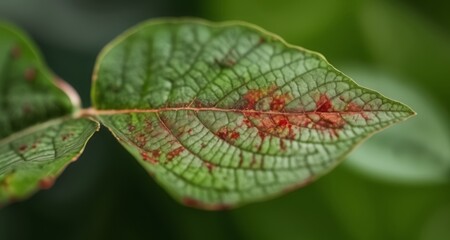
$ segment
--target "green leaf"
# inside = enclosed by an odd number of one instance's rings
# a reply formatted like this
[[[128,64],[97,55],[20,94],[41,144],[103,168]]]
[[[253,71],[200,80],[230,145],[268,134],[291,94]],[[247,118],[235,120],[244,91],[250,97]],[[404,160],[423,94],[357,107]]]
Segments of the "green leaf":
[[[55,179],[71,161],[76,160],[81,153],[87,141],[92,135],[98,127],[97,123],[88,119],[83,118],[79,119],[58,119],[36,126],[18,134],[13,135],[0,141],[0,204],[13,200],[21,199],[27,196],[37,188],[48,188],[52,186]]]
[[[80,118],[76,119],[70,115],[75,115],[79,107],[79,100],[77,95],[69,85],[61,80],[54,81],[54,77],[44,64],[41,57],[34,46],[21,31],[6,23],[0,23],[0,204],[4,204],[11,200],[17,200],[27,197],[39,187],[48,188],[53,181],[70,161],[75,160],[82,150],[86,142],[98,127],[98,123],[88,119]]]
[[[8,24],[0,22],[0,113],[0,139],[34,124],[45,121],[45,120],[71,114],[74,110],[74,107],[67,95],[59,88],[55,84],[54,77],[44,64],[40,55],[37,51],[35,46],[29,41],[24,33],[12,26]],[[63,85],[62,81],[58,80],[58,84]]]
[[[372,138],[350,155],[346,163],[354,168],[378,179],[409,184],[427,184],[448,182],[450,178],[450,140],[448,124],[443,114],[444,110],[439,107],[431,98],[412,86],[400,83],[396,78],[379,72],[371,71],[361,67],[348,67],[347,71],[350,75],[362,80],[364,84],[407,102],[419,113],[417,117],[400,126],[386,131]]]
[[[361,87],[333,67],[319,54],[285,43],[282,39],[255,26],[243,23],[231,22],[217,24],[199,20],[158,20],[144,23],[127,32],[108,45],[99,56],[93,79],[92,101],[100,120],[158,181],[177,199],[187,205],[209,209],[222,209],[274,196],[305,185],[331,170],[357,144],[375,132],[415,114],[412,110],[373,91]]]

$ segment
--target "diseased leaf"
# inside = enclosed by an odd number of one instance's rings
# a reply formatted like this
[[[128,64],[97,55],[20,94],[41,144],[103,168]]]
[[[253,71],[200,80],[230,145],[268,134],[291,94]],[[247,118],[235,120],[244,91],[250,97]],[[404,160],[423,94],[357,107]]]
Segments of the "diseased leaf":
[[[346,72],[359,79],[365,84],[392,96],[396,95],[401,101],[407,101],[420,115],[406,123],[375,136],[351,154],[346,162],[350,166],[378,179],[399,182],[407,184],[419,184],[442,183],[450,181],[450,140],[448,124],[441,113],[445,112],[441,109],[423,93],[412,87],[401,84],[391,76],[359,67],[349,67]]]
[[[37,51],[35,46],[31,43],[21,31],[8,24],[0,22],[0,114],[0,139],[34,124],[53,118],[69,115],[74,111],[74,107],[67,95],[59,88],[55,84],[54,77],[44,64],[40,55]]]
[[[17,200],[28,196],[38,188],[48,188],[54,180],[69,162],[76,159],[83,149],[86,142],[98,127],[98,123],[88,119],[79,118],[75,119],[71,117],[79,107],[79,100],[72,88],[61,80],[54,81],[54,77],[46,67],[34,46],[21,31],[6,23],[0,23],[0,205],[4,204],[11,200]]]
[[[97,123],[88,119],[80,118],[82,119],[60,119],[45,123],[26,130],[25,132],[14,135],[0,141],[0,204],[13,200],[21,199],[27,196],[37,188],[42,188],[46,189],[52,186],[55,179],[71,161],[76,160],[81,153],[87,141],[92,135],[98,127]]]
[[[394,123],[405,119],[414,114],[412,110],[373,91],[361,87],[329,64],[321,55],[286,43],[278,37],[252,25],[240,23],[226,23],[218,24],[195,20],[163,20],[144,23],[122,35],[105,48],[99,57],[94,74],[92,100],[101,121],[139,161],[175,198],[188,205],[208,209],[222,209],[270,197],[305,185],[331,170],[354,146],[373,133]]]

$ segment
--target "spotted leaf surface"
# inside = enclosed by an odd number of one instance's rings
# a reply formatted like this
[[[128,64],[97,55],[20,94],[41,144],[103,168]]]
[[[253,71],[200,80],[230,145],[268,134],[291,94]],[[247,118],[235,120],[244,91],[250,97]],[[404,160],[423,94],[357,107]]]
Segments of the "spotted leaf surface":
[[[51,187],[56,178],[71,161],[75,160],[81,153],[87,141],[92,135],[98,127],[97,123],[88,119],[57,119],[34,127],[23,132],[0,141],[0,203],[4,203],[21,199],[28,196],[37,189],[42,188],[46,189]]]
[[[139,161],[150,174],[177,199],[187,205],[209,209],[222,209],[266,198],[306,185],[334,168],[345,155],[361,141],[377,131],[411,116],[415,113],[404,105],[384,97],[378,93],[361,87],[333,67],[319,54],[287,44],[280,38],[254,26],[241,23],[213,23],[196,20],[158,20],[144,23],[123,34],[105,48],[99,57],[94,75],[92,99],[100,120]]]
[[[21,31],[6,23],[0,23],[0,205],[27,197],[39,188],[48,188],[66,165],[76,158],[81,152],[86,142],[98,127],[98,123],[88,119],[76,119],[71,116],[78,108],[79,101],[75,92],[65,82],[56,79],[44,64],[39,54],[34,46]]]

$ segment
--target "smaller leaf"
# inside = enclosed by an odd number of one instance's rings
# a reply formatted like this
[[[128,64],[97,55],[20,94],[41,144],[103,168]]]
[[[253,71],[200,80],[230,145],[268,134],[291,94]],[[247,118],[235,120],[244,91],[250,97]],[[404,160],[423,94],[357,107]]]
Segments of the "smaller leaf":
[[[79,119],[60,119],[51,121],[41,125],[35,126],[20,133],[15,134],[7,138],[0,141],[0,204],[13,200],[23,199],[39,188],[50,188],[56,178],[70,162],[76,159],[82,152],[87,141],[98,128],[98,123],[85,118]]]
[[[71,87],[66,84],[61,80],[55,81],[55,78],[51,72],[45,65],[40,54],[34,45],[21,30],[9,24],[0,22],[0,132],[0,139],[37,123],[43,122],[50,119],[72,114],[78,107],[77,93],[72,93]],[[69,95],[63,91],[68,90],[71,94]],[[69,96],[73,96],[73,103]]]
[[[55,78],[45,65],[40,55],[33,44],[22,31],[9,24],[0,22],[0,205],[6,204],[10,200],[24,199],[39,188],[49,188],[55,179],[71,161],[76,159],[83,149],[87,141],[99,126],[97,122],[84,118],[73,118],[80,105],[79,98],[76,92],[66,83]]]

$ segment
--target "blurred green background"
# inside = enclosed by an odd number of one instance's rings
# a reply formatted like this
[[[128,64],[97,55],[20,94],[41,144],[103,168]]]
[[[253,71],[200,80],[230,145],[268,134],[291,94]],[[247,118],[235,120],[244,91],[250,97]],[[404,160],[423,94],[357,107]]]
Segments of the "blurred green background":
[[[235,210],[222,212],[208,212],[181,206],[160,188],[104,128],[90,142],[81,158],[69,166],[51,189],[39,192],[28,200],[13,204],[0,210],[0,240],[41,239],[239,239],[418,239],[424,240],[450,239],[450,133],[449,129],[450,51],[450,6],[444,1],[398,1],[380,0],[369,1],[347,0],[343,1],[323,0],[192,0],[77,0],[0,0],[0,18],[10,21],[25,29],[37,42],[51,69],[77,89],[86,108],[89,104],[90,79],[96,56],[103,46],[121,32],[143,20],[163,16],[196,16],[216,21],[229,20],[245,20],[261,26],[281,36],[291,43],[320,52],[335,66],[364,85],[381,91],[390,97],[403,101],[418,112],[418,116],[406,122],[390,128],[366,142],[342,164],[329,174],[311,185],[270,201],[252,204]]]

